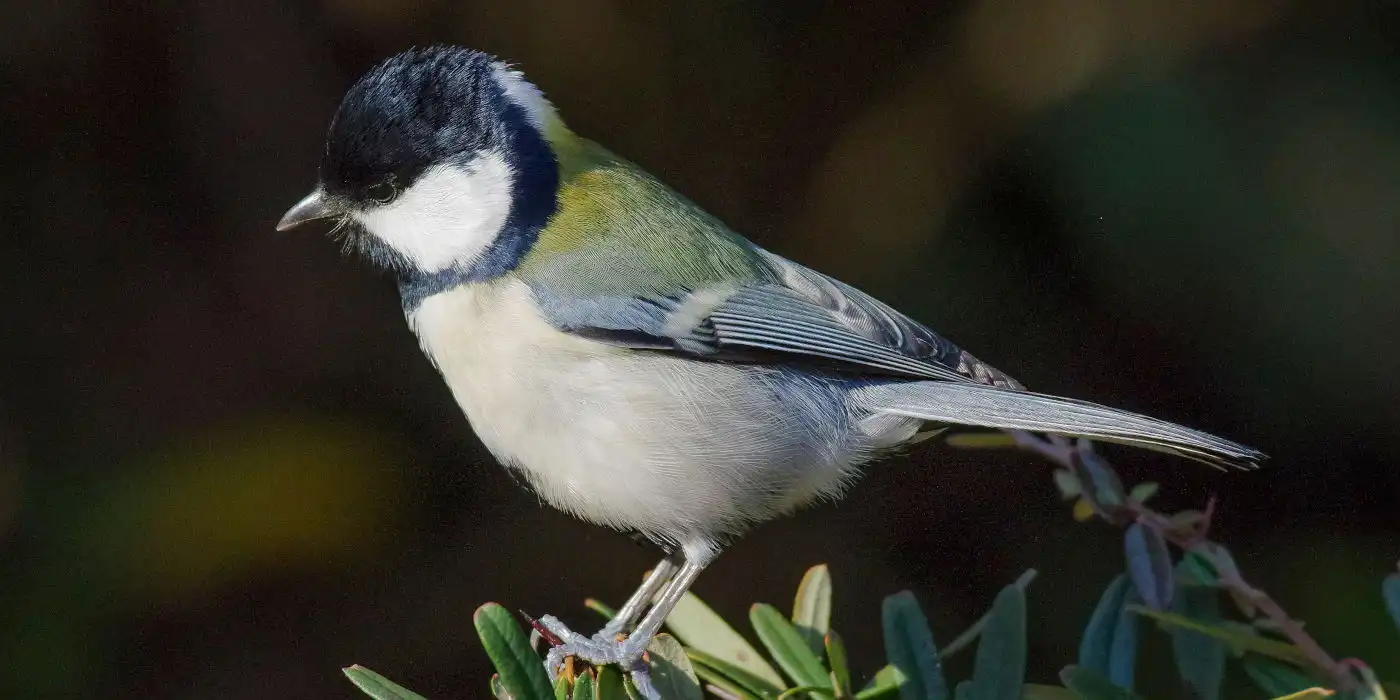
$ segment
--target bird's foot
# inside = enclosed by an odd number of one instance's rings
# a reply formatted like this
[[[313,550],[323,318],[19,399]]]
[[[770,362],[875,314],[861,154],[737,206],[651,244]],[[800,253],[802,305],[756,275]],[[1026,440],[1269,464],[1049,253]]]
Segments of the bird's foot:
[[[572,657],[597,665],[616,665],[630,673],[633,683],[646,700],[661,700],[650,680],[649,668],[643,657],[647,640],[632,638],[617,640],[617,632],[606,627],[591,638],[574,632],[554,616],[548,614],[538,619],[537,624],[556,638],[559,643],[551,647],[546,655],[545,666],[548,676],[552,682],[557,678],[566,658]]]

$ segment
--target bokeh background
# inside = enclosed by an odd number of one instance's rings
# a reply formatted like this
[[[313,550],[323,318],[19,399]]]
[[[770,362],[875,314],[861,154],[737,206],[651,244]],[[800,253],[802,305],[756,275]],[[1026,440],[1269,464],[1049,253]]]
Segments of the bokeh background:
[[[360,661],[434,698],[484,697],[488,666],[471,629],[470,612],[487,599],[591,627],[584,596],[620,601],[656,553],[548,510],[490,460],[402,323],[394,287],[314,232],[274,233],[273,222],[313,183],[325,125],[350,82],[381,58],[410,46],[450,41],[488,50],[516,63],[548,93],[574,128],[640,163],[763,245],[849,281],[899,306],[1033,387],[1154,413],[1265,448],[1275,460],[1260,473],[1222,474],[1151,453],[1105,449],[1127,475],[1164,482],[1161,506],[1176,510],[1221,496],[1218,530],[1251,577],[1300,615],[1335,654],[1400,667],[1377,587],[1400,553],[1400,4],[1263,0],[982,0],[970,2],[710,2],[365,0],[107,3],[58,0],[0,5],[0,183],[5,193],[0,281],[6,320],[0,352],[0,696],[15,698],[352,698],[338,667]],[[736,620],[755,599],[785,606],[804,567],[830,561],[839,595],[835,622],[867,671],[879,656],[878,600],[905,586],[919,593],[944,640],[970,622],[1004,583],[1029,566],[1043,571],[1031,592],[1034,677],[1045,681],[1072,656],[1082,622],[1123,556],[1115,531],[1071,521],[1041,462],[1026,456],[932,448],[877,466],[848,500],[761,528],[722,557],[695,590]],[[1173,697],[1165,671],[1146,669],[1148,693]]]

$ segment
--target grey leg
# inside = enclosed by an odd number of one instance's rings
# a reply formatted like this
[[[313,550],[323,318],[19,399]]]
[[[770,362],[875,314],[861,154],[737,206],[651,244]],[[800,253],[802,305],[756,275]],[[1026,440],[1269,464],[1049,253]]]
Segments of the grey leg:
[[[620,633],[626,632],[640,616],[660,590],[672,579],[679,567],[675,560],[681,559],[679,554],[674,554],[660,561],[640,586],[617,612],[616,616],[603,627],[594,637],[595,641],[611,641]]]
[[[693,559],[688,556],[679,570],[635,629],[621,645],[619,662],[626,666],[639,659],[654,636],[659,632],[667,617],[703,570],[715,557],[715,553],[707,552],[707,556]]]
[[[548,651],[545,665],[551,679],[555,678],[564,659],[573,656],[595,664],[616,664],[632,673],[634,683],[648,700],[659,700],[650,682],[648,668],[642,660],[642,656],[651,640],[664,624],[666,618],[699,575],[717,556],[719,549],[707,540],[698,540],[686,544],[682,549],[684,556],[683,563],[666,584],[634,632],[621,642],[610,639],[588,638],[574,632],[553,616],[543,616],[537,621],[564,643]],[[643,585],[644,589],[657,577],[655,573]]]

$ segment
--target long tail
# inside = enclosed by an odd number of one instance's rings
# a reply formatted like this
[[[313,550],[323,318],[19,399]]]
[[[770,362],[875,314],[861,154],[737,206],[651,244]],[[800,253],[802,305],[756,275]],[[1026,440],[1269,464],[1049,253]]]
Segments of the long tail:
[[[1120,443],[1171,453],[1219,467],[1252,468],[1267,457],[1257,450],[1202,432],[1150,417],[1079,400],[971,383],[932,381],[882,383],[857,389],[850,395],[855,404],[866,410],[910,417],[934,422],[1085,437],[1102,441]]]

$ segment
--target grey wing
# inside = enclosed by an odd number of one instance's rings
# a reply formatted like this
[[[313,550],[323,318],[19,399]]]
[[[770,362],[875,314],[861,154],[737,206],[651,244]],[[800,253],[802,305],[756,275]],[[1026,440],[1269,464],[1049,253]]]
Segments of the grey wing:
[[[984,384],[1015,389],[1024,389],[1019,382],[967,352],[922,324],[858,289],[769,252],[760,250],[786,287],[827,308],[840,319],[846,327],[870,339],[897,350],[904,355],[952,369],[961,376]]]
[[[859,373],[971,382],[1019,389],[1021,385],[920,324],[861,291],[765,251],[760,251],[771,272],[759,279],[727,284],[714,284],[697,289],[679,288],[671,293],[623,297],[614,295],[586,297],[555,295],[543,287],[535,288],[536,300],[545,316],[559,329],[602,342],[638,349],[671,351],[714,361],[807,361]]]

